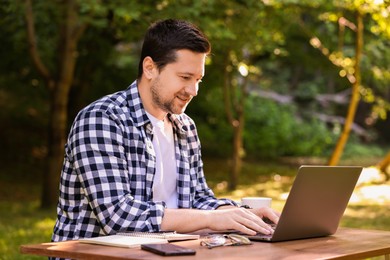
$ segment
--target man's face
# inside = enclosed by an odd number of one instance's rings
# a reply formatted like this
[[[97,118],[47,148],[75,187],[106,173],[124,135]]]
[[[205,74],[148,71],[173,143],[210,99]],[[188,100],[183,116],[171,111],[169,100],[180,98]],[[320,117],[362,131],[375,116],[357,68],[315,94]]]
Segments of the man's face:
[[[187,106],[194,96],[196,96],[198,91],[199,85],[204,74],[204,69],[206,54],[193,52],[188,50],[179,50],[176,52],[177,58],[175,62],[166,65],[159,73],[152,83],[151,89],[152,95],[152,101],[154,109],[160,110],[161,112],[175,114],[180,114],[184,112]]]

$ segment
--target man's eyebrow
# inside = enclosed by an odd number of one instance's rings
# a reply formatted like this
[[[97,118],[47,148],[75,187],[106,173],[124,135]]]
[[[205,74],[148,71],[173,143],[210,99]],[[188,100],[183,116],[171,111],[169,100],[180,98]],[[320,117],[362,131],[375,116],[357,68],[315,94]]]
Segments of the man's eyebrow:
[[[197,77],[197,75],[193,73],[189,72],[180,72],[177,74],[190,76],[194,77]],[[204,76],[205,75],[199,75],[199,79],[202,79]]]

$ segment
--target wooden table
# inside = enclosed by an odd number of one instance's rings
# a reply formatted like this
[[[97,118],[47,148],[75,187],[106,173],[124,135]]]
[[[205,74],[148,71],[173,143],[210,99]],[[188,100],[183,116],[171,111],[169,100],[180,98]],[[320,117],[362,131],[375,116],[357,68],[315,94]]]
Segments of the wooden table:
[[[279,259],[361,259],[383,255],[388,259],[390,254],[390,231],[380,231],[340,228],[335,235],[326,237],[273,243],[261,242],[255,242],[251,245],[243,246],[231,246],[209,249],[200,245],[199,240],[184,241],[174,243],[183,246],[194,249],[197,251],[195,256],[174,256],[174,259]],[[21,253],[45,256],[51,256],[78,259],[158,259],[167,258],[150,253],[137,248],[130,249],[96,245],[80,243],[76,241],[65,241],[63,242],[47,243],[28,245],[22,245],[20,248]]]

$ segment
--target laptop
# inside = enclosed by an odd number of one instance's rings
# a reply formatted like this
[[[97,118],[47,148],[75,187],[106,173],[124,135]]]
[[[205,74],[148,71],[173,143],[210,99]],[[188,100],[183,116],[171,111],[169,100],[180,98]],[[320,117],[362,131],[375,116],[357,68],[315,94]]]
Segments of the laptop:
[[[362,170],[361,166],[301,166],[299,169],[283,209],[278,223],[276,226],[272,235],[267,235],[259,234],[252,236],[245,235],[252,241],[260,241],[275,242],[308,238],[321,237],[334,234],[337,230],[340,220],[343,215],[357,182]]]

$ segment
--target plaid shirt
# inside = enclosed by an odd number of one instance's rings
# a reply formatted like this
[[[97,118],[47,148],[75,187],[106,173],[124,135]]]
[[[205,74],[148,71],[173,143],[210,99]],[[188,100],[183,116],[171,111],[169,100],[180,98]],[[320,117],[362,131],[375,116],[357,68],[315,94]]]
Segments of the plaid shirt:
[[[156,166],[156,159],[152,144],[153,128],[146,114],[140,99],[136,81],[128,89],[106,96],[84,108],[77,116],[72,126],[65,148],[65,156],[61,176],[59,202],[57,208],[58,217],[54,229],[52,241],[60,241],[85,237],[91,237],[129,231],[159,231],[166,204],[162,201],[153,201],[152,189]],[[194,122],[185,114],[168,116],[173,126],[175,145],[176,163],[178,172],[177,187],[179,208],[215,209],[220,206],[229,204],[236,205],[232,201],[224,199],[219,200],[215,198],[212,190],[208,187],[204,176],[199,139]]]

